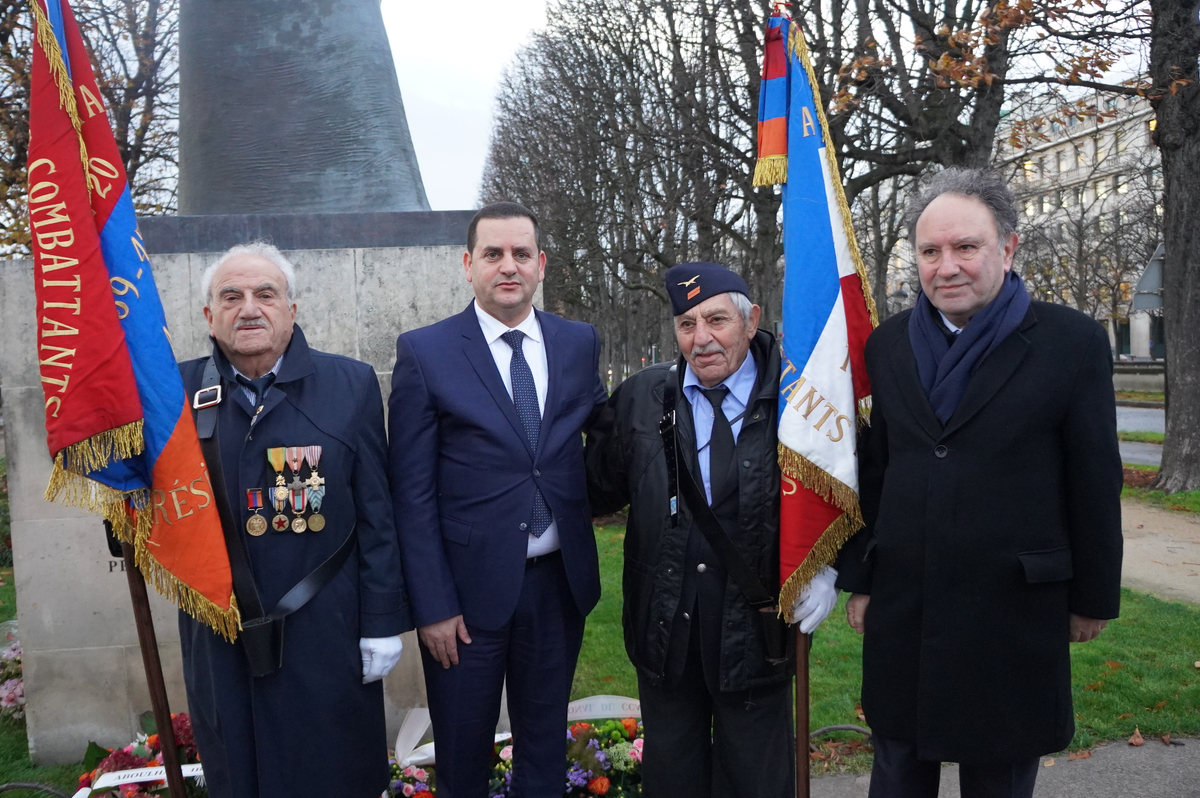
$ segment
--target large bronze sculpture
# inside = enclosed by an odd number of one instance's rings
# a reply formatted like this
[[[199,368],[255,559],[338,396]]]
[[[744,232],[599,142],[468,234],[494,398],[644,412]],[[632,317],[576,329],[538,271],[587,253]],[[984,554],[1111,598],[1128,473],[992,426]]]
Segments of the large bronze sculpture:
[[[378,0],[182,0],[180,14],[180,150],[179,215],[333,213],[430,210],[407,123]]]

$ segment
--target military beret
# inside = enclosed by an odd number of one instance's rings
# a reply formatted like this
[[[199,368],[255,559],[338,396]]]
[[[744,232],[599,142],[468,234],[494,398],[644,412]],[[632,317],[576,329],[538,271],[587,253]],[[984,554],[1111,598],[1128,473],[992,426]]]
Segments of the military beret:
[[[711,297],[728,292],[739,292],[749,297],[748,286],[740,275],[719,264],[703,262],[694,262],[677,265],[667,270],[664,277],[674,316],[679,316]]]

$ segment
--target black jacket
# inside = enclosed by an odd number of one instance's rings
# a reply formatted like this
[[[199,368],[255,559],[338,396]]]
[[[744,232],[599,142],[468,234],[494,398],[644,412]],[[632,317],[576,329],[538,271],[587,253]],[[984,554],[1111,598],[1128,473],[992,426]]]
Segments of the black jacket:
[[[590,505],[596,514],[611,513],[629,504],[629,520],[624,544],[623,621],[627,653],[641,674],[653,683],[662,682],[684,581],[684,566],[689,535],[700,535],[681,497],[677,525],[672,526],[669,509],[667,465],[659,432],[666,379],[677,380],[680,469],[687,467],[699,479],[692,418],[682,390],[683,358],[672,373],[670,362],[651,366],[630,377],[615,391],[588,438],[587,457]],[[778,543],[780,472],[777,463],[776,423],[780,357],[774,336],[760,329],[750,345],[758,367],[758,381],[736,442],[736,459],[739,478],[738,527],[729,531],[742,555],[764,584],[779,591]],[[755,611],[720,567],[710,567],[700,578],[725,580],[717,685],[724,692],[784,681],[792,674],[788,663],[767,663],[763,623],[783,623],[774,614]]]
[[[889,319],[872,334],[866,345],[866,362],[873,389],[872,422],[859,446],[862,500],[867,527],[847,543],[839,560],[839,588],[871,596],[865,619],[862,704],[867,722],[881,734],[915,743],[922,759],[968,762],[1010,762],[1064,749],[1073,733],[1067,613],[1102,619],[1117,617],[1122,550],[1119,500],[1122,478],[1116,435],[1110,347],[1104,329],[1075,310],[1035,301],[1020,327],[979,364],[954,415],[943,428],[921,388],[908,335],[909,311]]]

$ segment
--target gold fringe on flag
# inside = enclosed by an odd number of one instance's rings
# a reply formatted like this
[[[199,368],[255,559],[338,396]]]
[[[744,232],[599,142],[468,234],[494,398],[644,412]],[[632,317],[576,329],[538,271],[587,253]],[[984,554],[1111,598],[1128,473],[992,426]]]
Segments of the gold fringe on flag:
[[[81,161],[83,165],[86,186],[90,196],[92,188],[89,167],[90,161],[82,133],[82,122],[79,116],[74,91],[62,52],[50,21],[41,5],[41,0],[33,0],[32,5],[36,23],[36,39],[46,56],[49,69],[59,90],[61,107],[68,115],[76,132],[79,142]]]
[[[872,401],[872,397],[869,395],[858,400],[856,417],[857,423],[859,429],[870,425],[870,417],[873,405]]]
[[[153,512],[148,489],[121,491],[102,484],[85,476],[60,468],[57,463],[46,493],[46,500],[77,507],[102,516],[110,523],[118,540],[133,545],[135,563],[145,579],[162,595],[194,618],[208,625],[232,643],[241,627],[240,613],[235,598],[231,593],[229,609],[222,608],[182,581],[154,558],[150,548]],[[134,511],[132,519],[127,509],[129,503],[141,508]]]
[[[862,522],[857,493],[852,489],[801,455],[780,443],[777,447],[778,461],[782,472],[805,487],[811,490],[823,499],[832,503],[850,516],[851,520],[861,526]]]
[[[135,456],[142,453],[144,449],[143,420],[139,419],[122,426],[103,431],[60,450],[55,458],[55,469],[77,474],[84,475],[103,468],[113,462]]]
[[[787,182],[787,156],[777,154],[763,157],[758,159],[753,176],[753,186],[757,187],[777,185]]]
[[[825,500],[831,502],[843,512],[819,537],[802,562],[781,586],[779,605],[780,614],[790,623],[792,610],[795,600],[802,590],[823,567],[833,564],[841,547],[863,524],[857,493],[806,458],[782,444],[777,445],[778,461],[782,472]]]
[[[834,146],[824,108],[819,101],[820,96],[820,87],[816,80],[806,44],[798,25],[792,24],[789,38],[789,48],[801,61],[806,71],[824,139],[827,165],[842,218],[842,223],[856,271],[859,275],[865,301],[873,328],[878,326],[878,316],[861,252],[857,244],[850,208],[846,199]]]
[[[836,519],[821,535],[812,549],[801,564],[787,579],[781,587],[779,599],[780,613],[788,623],[792,622],[792,609],[801,591],[824,566],[833,564],[841,547],[861,526],[861,521],[856,522],[846,513]]]

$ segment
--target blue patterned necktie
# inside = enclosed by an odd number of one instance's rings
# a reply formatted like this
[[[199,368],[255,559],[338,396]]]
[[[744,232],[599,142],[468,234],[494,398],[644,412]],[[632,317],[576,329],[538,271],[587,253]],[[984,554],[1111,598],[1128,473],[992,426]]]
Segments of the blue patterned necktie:
[[[513,400],[532,450],[536,453],[539,441],[541,415],[536,388],[531,369],[523,353],[523,341],[525,334],[518,330],[510,330],[500,337],[512,348],[512,357],[510,363],[510,374]],[[530,523],[530,532],[536,537],[540,537],[551,523],[551,513],[539,489],[535,488],[535,494]]]

